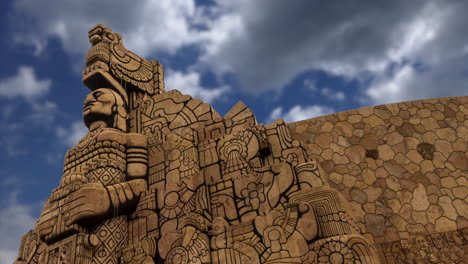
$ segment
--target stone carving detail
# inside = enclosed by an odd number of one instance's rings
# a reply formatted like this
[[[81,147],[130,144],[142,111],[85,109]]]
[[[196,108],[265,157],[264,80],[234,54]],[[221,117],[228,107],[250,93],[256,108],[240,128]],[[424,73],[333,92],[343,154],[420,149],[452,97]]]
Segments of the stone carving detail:
[[[381,245],[388,263],[468,263],[468,228],[446,232],[428,234],[424,235],[417,235],[408,239],[398,240],[400,241],[383,242]]]
[[[376,250],[359,232],[340,194],[328,186],[328,181],[315,159],[300,141],[292,139],[286,122],[279,120],[269,125],[258,124],[252,112],[243,103],[237,103],[223,118],[209,105],[177,91],[164,92],[161,67],[156,61],[147,61],[123,48],[122,36],[99,24],[88,32],[92,46],[86,58],[87,69],[83,72],[83,82],[92,92],[86,97],[83,118],[90,131],[83,139],[66,154],[62,179],[47,201],[34,230],[24,236],[16,263],[146,263],[379,263]]]

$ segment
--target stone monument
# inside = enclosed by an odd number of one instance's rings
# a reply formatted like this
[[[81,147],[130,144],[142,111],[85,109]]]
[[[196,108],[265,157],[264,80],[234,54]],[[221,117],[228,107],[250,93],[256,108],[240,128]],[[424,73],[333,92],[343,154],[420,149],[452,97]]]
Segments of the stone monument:
[[[101,24],[90,29],[88,37],[92,45],[86,57],[86,68],[83,72],[83,83],[91,92],[84,101],[83,119],[90,132],[65,155],[63,174],[58,187],[52,191],[34,228],[23,237],[16,264],[68,263],[77,264],[224,263],[228,264],[249,263],[450,263],[446,262],[408,262],[409,258],[429,261],[434,254],[447,255],[447,261],[462,260],[466,250],[467,229],[453,230],[452,237],[459,247],[458,252],[449,248],[444,233],[423,234],[407,240],[382,239],[362,226],[362,219],[376,214],[356,215],[355,196],[340,190],[343,184],[335,179],[338,169],[330,169],[328,160],[339,162],[337,157],[324,153],[323,149],[330,147],[335,136],[330,132],[334,129],[344,132],[343,128],[328,128],[331,139],[321,149],[314,146],[323,142],[316,136],[316,144],[305,138],[313,132],[301,130],[300,124],[289,125],[280,119],[269,125],[259,124],[250,110],[240,101],[223,118],[208,104],[176,90],[165,92],[162,65],[156,61],[148,61],[123,47],[121,35]],[[372,158],[379,153],[371,148],[365,154]],[[430,147],[421,146],[421,152],[431,155]],[[361,191],[357,181],[350,185],[356,192]],[[361,153],[356,150],[352,158],[361,158]],[[367,205],[369,197],[364,193],[366,199],[361,205]],[[433,242],[437,252],[430,251]],[[345,175],[352,174],[348,171],[340,173]]]

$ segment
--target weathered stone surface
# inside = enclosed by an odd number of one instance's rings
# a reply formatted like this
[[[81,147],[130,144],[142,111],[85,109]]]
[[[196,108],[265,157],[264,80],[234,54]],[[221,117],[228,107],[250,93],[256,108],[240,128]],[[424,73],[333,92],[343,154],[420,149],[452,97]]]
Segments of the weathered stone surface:
[[[397,191],[396,195],[398,200],[400,201],[402,205],[411,203],[412,196],[412,192],[405,190],[401,190],[403,191]]]
[[[430,130],[426,132],[422,135],[422,139],[425,143],[426,142],[430,144],[434,144],[436,139],[438,139],[438,137],[434,132],[429,129]]]
[[[438,218],[442,216],[443,212],[443,209],[439,206],[436,205],[432,205],[428,208],[427,212],[427,216],[430,223],[435,224],[435,222]]]
[[[385,229],[385,218],[381,215],[377,215],[369,214],[365,216],[365,220],[367,231],[371,233],[375,236],[383,236]]]
[[[459,199],[465,199],[468,195],[468,188],[464,186],[460,186],[452,189],[452,192],[455,197]]]
[[[340,184],[343,180],[343,175],[339,173],[333,172],[332,172],[329,177],[330,181],[334,182],[336,184]]]
[[[385,144],[386,145],[379,145],[377,148],[377,149],[379,153],[379,158],[385,161],[388,161],[393,159],[395,154],[393,150],[390,146]]]
[[[416,223],[420,224],[425,225],[428,223],[427,214],[426,212],[419,212],[415,211],[412,213],[412,217],[416,222]]]
[[[458,185],[455,178],[451,177],[444,177],[440,179],[441,185],[442,187],[449,188],[454,188],[458,186]]]
[[[370,149],[376,149],[379,144],[379,140],[381,140],[374,134],[366,134],[361,138],[360,143],[363,147],[369,150]]]
[[[387,134],[383,137],[383,139],[388,145],[393,146],[398,145],[396,144],[402,143],[404,138],[399,133],[395,131]]]
[[[379,187],[370,186],[363,191],[367,194],[368,202],[374,202],[379,198],[383,191],[381,191],[383,190]]]
[[[326,132],[327,133],[322,133],[316,136],[315,139],[315,143],[319,145],[319,146],[323,148],[327,148],[333,140],[333,136],[330,133]]]
[[[403,179],[399,180],[400,185],[402,189],[404,189],[412,191],[418,186],[418,184],[420,181],[412,179]]]
[[[399,164],[406,165],[410,163],[411,163],[411,161],[407,156],[400,152],[399,152],[394,156],[394,160]]]
[[[407,223],[401,216],[397,215],[392,215],[389,220],[398,231],[403,232],[407,230]]]
[[[426,190],[422,184],[418,184],[418,187],[414,190],[413,197],[411,201],[411,203],[413,206],[414,210],[419,211],[423,211],[427,210],[430,204],[428,198],[427,193],[426,195]]]
[[[367,196],[366,192],[363,191],[357,188],[352,188],[350,191],[350,195],[352,200],[360,204],[363,204],[367,202]]]
[[[379,153],[377,149],[370,149],[366,150],[366,157],[368,157],[375,160],[379,158],[379,154],[377,153]]]
[[[421,168],[421,173],[423,174],[427,174],[425,173],[431,172],[435,170],[435,167],[432,161],[430,160],[425,160],[420,163]]]
[[[398,191],[401,190],[401,187],[398,179],[394,176],[388,176],[385,181],[386,181],[386,183],[389,188],[394,191]]]
[[[121,35],[102,25],[96,25],[88,34],[92,46],[87,55],[83,82],[92,92],[86,97],[83,112],[84,121],[90,132],[67,153],[62,177],[59,187],[53,190],[34,229],[24,236],[16,264],[49,263],[107,263],[112,264],[195,263],[299,263],[313,255],[332,259],[348,257],[347,253],[339,251],[323,251],[322,246],[338,243],[349,250],[349,256],[377,261],[375,249],[356,227],[365,227],[362,221],[366,215],[359,203],[355,204],[356,214],[350,210],[339,191],[347,198],[367,203],[367,197],[361,188],[367,185],[372,199],[381,188],[369,186],[375,182],[374,172],[369,169],[365,170],[366,179],[362,182],[362,172],[365,167],[365,148],[359,145],[351,147],[349,136],[364,136],[364,125],[356,133],[351,121],[358,126],[363,118],[358,111],[343,112],[330,116],[326,122],[315,122],[313,127],[307,122],[293,124],[290,129],[281,118],[269,125],[257,124],[253,113],[240,101],[223,118],[209,105],[175,90],[164,92],[162,66],[156,61],[148,61],[129,51],[123,45]],[[369,230],[382,237],[385,228],[385,219],[381,214],[369,218]],[[291,137],[291,129],[301,134],[307,145]],[[390,215],[392,210],[379,203],[379,213]],[[374,126],[384,122],[372,114],[368,116]],[[349,215],[355,214],[362,222],[356,223]],[[349,194],[344,190],[350,187],[356,188]],[[368,209],[376,211],[373,203]],[[314,155],[326,160],[315,160]],[[346,186],[342,181],[346,174]]]
[[[405,137],[409,137],[412,136],[415,131],[416,131],[413,125],[407,122],[405,122],[400,126],[396,128],[398,129],[396,129],[401,135]]]
[[[399,212],[401,208],[401,204],[399,200],[397,199],[389,199],[387,202],[388,206],[392,209],[393,212]]]
[[[437,139],[435,142],[435,146],[436,150],[440,152],[447,158],[449,157],[449,156],[453,151],[452,147],[450,142],[444,139]]]
[[[468,170],[468,162],[467,153],[465,152],[456,151],[451,153],[447,161],[451,163],[455,168],[460,169],[463,171],[464,171]]]
[[[389,174],[399,178],[403,177],[403,175],[406,171],[404,167],[392,160],[388,160],[383,163],[384,167],[388,172]]]
[[[336,130],[342,135],[343,135],[346,137],[351,137],[353,134],[353,126],[350,124],[346,122],[340,122],[336,124],[334,128]]]
[[[455,207],[457,214],[467,219],[468,219],[468,205],[465,201],[460,199],[457,199],[453,201],[453,206]]]
[[[464,126],[460,126],[458,127],[457,127],[456,131],[457,135],[457,138],[463,139],[466,143],[468,140],[468,127]]]
[[[400,210],[399,215],[405,219],[406,221],[410,221],[412,216],[412,213],[414,210],[411,204],[406,204],[408,203],[404,204],[403,205]]]
[[[366,184],[371,185],[375,182],[376,178],[375,173],[373,170],[369,169],[365,169],[362,174],[363,179]]]
[[[371,116],[363,118],[363,122],[368,123],[371,127],[375,127],[384,125],[385,123],[382,119],[374,115],[371,115]]]
[[[376,202],[375,200],[375,212],[376,214],[384,216],[384,218],[386,218],[392,215],[392,209],[391,209],[381,202],[377,200]]]
[[[434,158],[435,146],[429,143],[423,142],[417,145],[417,150],[420,155],[425,159],[427,160],[431,160]]]
[[[334,171],[334,166],[335,168],[334,162],[331,160],[326,160],[321,163],[322,167],[325,171],[326,173],[330,173]]]
[[[36,246],[41,249],[32,259],[52,258],[43,263],[145,263],[164,262],[225,263],[227,254],[237,261],[248,255],[249,263],[295,263],[345,259],[344,249],[352,251],[350,240],[356,239],[367,255],[376,256],[369,242],[379,246],[382,263],[406,263],[396,255],[407,251],[405,262],[420,263],[419,254],[439,253],[439,248],[429,242],[427,234],[446,237],[447,249],[455,248],[453,237],[467,227],[468,177],[467,143],[468,137],[468,97],[430,99],[357,109],[302,121],[288,125],[280,119],[269,125],[258,124],[252,112],[242,103],[237,103],[223,118],[209,105],[177,91],[164,92],[162,66],[156,61],[148,61],[126,50],[123,46],[121,36],[100,25],[89,32],[91,46],[82,82],[93,91],[99,91],[102,85],[114,93],[107,102],[114,102],[105,121],[91,125],[94,117],[87,120],[91,131],[105,123],[108,128],[120,130],[119,135],[106,136],[122,145],[120,155],[113,145],[105,142],[107,158],[120,160],[98,164],[120,171],[118,183],[108,182],[116,173],[89,176],[94,163],[74,169],[94,180],[104,181],[103,186],[94,185],[83,189],[100,194],[81,199],[94,213],[87,218],[86,226],[76,219],[70,220],[73,225],[68,229],[52,216],[64,203],[45,207],[37,228],[26,235],[16,264],[25,264],[29,242],[35,236],[40,236]],[[60,186],[51,197],[74,196],[85,191],[71,189],[66,184],[81,177],[64,173]],[[114,229],[104,238],[113,238],[109,245],[99,244],[96,224],[126,230],[118,240]],[[67,262],[62,259],[77,252],[89,256],[87,260]],[[340,245],[340,251],[319,251],[331,245]],[[76,159],[76,152],[67,156],[66,165]],[[72,241],[78,246],[65,249],[66,241]],[[86,148],[104,146],[92,141]],[[55,249],[64,255],[53,260]],[[85,111],[96,106],[88,102]],[[96,254],[105,245],[107,252]],[[84,248],[83,239],[92,244]],[[98,92],[93,92],[91,97],[97,97]],[[319,261],[311,256],[321,256]]]
[[[322,127],[323,128],[321,128],[323,132],[331,132],[333,129],[334,125],[330,122],[325,122]]]
[[[357,180],[355,176],[347,174],[346,173],[343,177],[343,183],[347,188],[351,188],[355,186]]]
[[[452,203],[452,199],[448,196],[443,196],[439,198],[439,205],[443,210],[443,216],[447,217],[447,218],[455,221],[458,215],[455,208]]]
[[[440,217],[440,218],[436,220],[435,227],[436,232],[443,232],[452,230],[456,230],[457,228],[456,222],[445,217]]]
[[[408,232],[413,235],[425,233],[426,232],[426,228],[421,224],[409,224],[407,227]]]
[[[340,153],[334,153],[332,157],[332,160],[335,161],[336,164],[348,164],[350,162],[348,158],[347,157],[347,156],[339,154]]]
[[[445,127],[447,128],[440,128],[435,130],[436,135],[440,138],[442,138],[448,140],[449,142],[453,142],[456,141],[457,137],[456,132],[453,128],[449,127]]]
[[[366,152],[365,148],[361,146],[353,146],[346,149],[345,148],[345,153],[349,160],[354,163],[358,164],[365,160],[365,156]]]

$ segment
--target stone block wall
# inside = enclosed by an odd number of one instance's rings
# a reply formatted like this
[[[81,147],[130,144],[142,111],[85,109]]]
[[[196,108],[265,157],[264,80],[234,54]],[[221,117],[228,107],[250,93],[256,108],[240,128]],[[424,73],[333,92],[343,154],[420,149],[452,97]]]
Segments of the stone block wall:
[[[414,238],[417,234],[439,233],[468,228],[468,156],[467,152],[468,134],[468,96],[413,101],[363,108],[342,112],[289,124],[292,137],[303,141],[311,152],[319,161],[329,180],[330,185],[340,191],[349,202],[350,208],[363,234],[378,245],[384,242]]]

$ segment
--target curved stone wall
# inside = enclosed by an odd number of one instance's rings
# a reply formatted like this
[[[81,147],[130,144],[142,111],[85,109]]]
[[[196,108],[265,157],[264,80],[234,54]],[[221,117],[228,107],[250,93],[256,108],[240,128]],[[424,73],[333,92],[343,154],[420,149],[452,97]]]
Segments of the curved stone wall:
[[[352,110],[288,124],[293,138],[302,140],[317,158],[328,177],[330,185],[339,190],[348,201],[351,210],[364,236],[375,240],[376,244],[413,238],[420,234],[437,233],[463,229],[468,227],[468,157],[467,151],[468,133],[468,96],[411,101]]]

